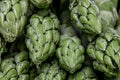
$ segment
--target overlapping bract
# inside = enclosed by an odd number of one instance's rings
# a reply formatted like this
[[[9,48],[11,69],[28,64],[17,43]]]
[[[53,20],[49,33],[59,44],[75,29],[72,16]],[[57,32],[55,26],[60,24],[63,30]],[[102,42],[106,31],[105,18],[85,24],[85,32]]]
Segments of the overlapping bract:
[[[98,80],[95,74],[91,68],[89,67],[84,67],[83,69],[75,74],[72,75],[72,73],[68,78],[68,80]]]
[[[26,51],[22,51],[20,52],[16,52],[14,55],[14,53],[10,55],[8,56],[10,57],[6,57],[5,59],[3,59],[0,65],[0,80],[29,80],[29,75],[28,74],[29,68],[28,53]]]
[[[61,32],[62,32],[60,41],[59,46],[56,52],[56,56],[58,59],[60,66],[71,73],[73,73],[77,70],[80,69],[84,60],[84,48],[81,43],[81,41],[77,36],[75,32],[70,23],[66,20],[66,23],[62,24],[61,27]],[[64,14],[66,15],[62,15],[64,16],[68,16],[70,14]],[[64,19],[62,21],[64,20],[65,22],[65,19],[68,19],[64,17]],[[68,12],[63,12],[66,13]]]
[[[51,61],[53,62],[41,64],[43,65],[40,67],[40,72],[39,75],[33,80],[66,80],[66,72],[60,68],[57,61],[55,60]]]
[[[42,10],[37,14],[35,14],[31,17],[30,22],[30,23],[27,28],[26,39],[26,43],[28,50],[29,48],[30,57],[33,62],[33,63],[37,65],[42,63],[44,61],[49,57],[52,56],[56,49],[56,46],[59,41],[60,35],[59,30],[58,32],[59,28],[59,21],[56,16],[57,15],[53,14],[50,10]]]
[[[103,27],[114,27],[116,23],[117,18],[118,20],[118,16],[117,12],[116,7],[112,1],[116,1],[114,0],[110,1],[112,0],[94,0],[97,5],[98,6],[100,10],[100,14],[101,22]]]
[[[80,29],[84,32],[91,34],[100,34],[102,32],[102,28],[101,23],[99,17],[99,10],[97,6],[93,0],[71,0],[70,3],[69,8],[71,13],[70,17],[71,15],[71,20],[74,25],[79,29]]]
[[[0,32],[5,40],[9,42],[13,42],[16,38],[22,31],[24,26],[26,23],[26,17],[28,9],[28,0],[1,0],[0,3]]]
[[[104,73],[106,76],[111,77],[120,75],[120,37],[117,32],[117,31],[112,29],[108,29],[105,33],[103,33],[100,37],[96,38],[96,40],[89,44],[87,48],[87,53],[93,60],[93,65],[94,69],[98,70]]]
[[[32,4],[33,3],[37,8],[48,8],[50,4],[51,4],[53,0],[30,0]]]

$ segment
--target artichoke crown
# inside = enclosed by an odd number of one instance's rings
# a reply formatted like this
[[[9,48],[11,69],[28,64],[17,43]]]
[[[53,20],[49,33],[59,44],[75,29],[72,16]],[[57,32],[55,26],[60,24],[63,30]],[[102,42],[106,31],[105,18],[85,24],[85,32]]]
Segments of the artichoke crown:
[[[24,26],[26,22],[26,17],[28,9],[28,0],[1,0],[0,3],[0,32],[5,40],[9,42],[13,42],[22,31]]]
[[[59,41],[60,36],[59,29],[59,21],[55,15],[56,14],[54,14],[49,10],[43,10],[39,12],[37,13],[39,14],[34,14],[30,19],[30,23],[27,28],[26,39],[26,43],[28,50],[29,48],[30,53],[30,57],[35,64],[41,64],[41,62],[45,61],[49,56],[53,56],[51,55],[55,52],[56,46]]]
[[[111,29],[109,30],[104,33],[94,41],[88,45],[87,52],[87,53],[93,60],[93,65],[94,69],[98,70],[102,72],[107,76],[110,77],[114,76],[118,76],[120,73],[120,63],[119,65],[120,61],[120,37],[117,32],[116,30]]]

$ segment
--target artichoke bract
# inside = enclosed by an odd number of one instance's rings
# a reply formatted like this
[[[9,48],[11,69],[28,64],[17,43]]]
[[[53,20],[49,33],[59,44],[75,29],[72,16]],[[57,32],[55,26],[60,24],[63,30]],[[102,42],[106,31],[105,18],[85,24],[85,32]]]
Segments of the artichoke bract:
[[[56,45],[58,44],[60,36],[59,29],[59,21],[55,14],[53,13],[49,10],[42,10],[37,13],[39,14],[35,14],[30,18],[30,22],[27,28],[26,38],[25,43],[26,41],[26,45],[29,50],[30,57],[34,64],[38,65],[42,63],[44,61],[49,57],[53,55],[56,49]]]
[[[93,68],[88,67],[84,67],[82,70],[72,75],[73,74],[69,75],[68,80],[98,80],[95,74],[92,69]]]
[[[41,9],[42,8],[48,8],[50,4],[51,4],[53,0],[30,0],[32,4],[34,4],[36,7]]]
[[[24,26],[25,26],[26,21],[26,17],[28,9],[28,0],[1,0],[0,3],[0,32],[5,40],[9,42],[13,42],[22,31]]]
[[[1,61],[0,68],[0,80],[29,80],[29,75],[28,74],[29,68],[28,53],[25,51],[20,51],[22,52],[17,52],[13,54],[15,55],[12,54],[8,56],[10,57],[7,57]]]
[[[117,18],[118,20],[118,16],[117,12],[116,7],[112,1],[116,1],[114,0],[94,0],[95,2],[98,6],[100,10],[100,14],[101,22],[103,27],[114,27],[116,23]]]
[[[102,30],[101,21],[100,23],[99,14],[99,9],[93,0],[71,0],[70,3],[69,7],[71,19],[72,22],[75,26],[76,27],[86,33],[93,34],[100,34]]]
[[[87,53],[93,60],[93,65],[94,69],[95,69],[102,72],[108,77],[112,77],[119,76],[120,74],[120,35],[118,35],[118,32],[116,30],[112,29],[108,29],[107,31],[102,34],[91,43],[88,45],[87,49]]]
[[[40,70],[39,75],[33,80],[66,80],[66,72],[60,68],[57,61],[55,60],[51,61],[53,62],[41,64],[43,65],[40,67]]]
[[[61,34],[62,32],[60,42],[56,52],[56,56],[58,59],[60,66],[65,69],[65,70],[71,72],[69,73],[73,73],[77,70],[80,69],[84,60],[84,48],[81,43],[81,41],[77,36],[74,30],[69,22],[67,23],[67,19],[66,22],[66,23],[62,24],[61,27]],[[66,14],[65,15],[61,15],[63,16],[61,17],[69,15],[66,11],[62,13]],[[64,23],[65,19],[66,19],[68,18],[64,17],[64,19],[62,20]]]

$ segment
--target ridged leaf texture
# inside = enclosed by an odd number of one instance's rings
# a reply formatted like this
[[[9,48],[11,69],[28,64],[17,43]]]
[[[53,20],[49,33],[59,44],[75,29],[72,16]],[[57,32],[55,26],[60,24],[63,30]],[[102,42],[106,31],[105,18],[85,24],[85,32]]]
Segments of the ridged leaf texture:
[[[99,9],[93,0],[70,0],[70,4],[69,7],[71,19],[72,23],[79,29],[86,33],[93,34],[100,34],[102,30],[101,21],[100,23],[99,14]]]
[[[65,69],[65,70],[71,72],[69,73],[73,73],[77,70],[80,69],[84,60],[84,48],[81,43],[81,41],[77,36],[74,29],[71,24],[69,18],[70,20],[69,15],[69,11],[64,11],[61,15],[61,21],[63,24],[61,26],[61,37],[60,42],[59,44],[56,52],[56,56],[58,59],[60,66]]]
[[[66,80],[66,72],[60,68],[57,61],[55,60],[51,61],[53,62],[41,64],[43,65],[40,67],[40,72],[39,75],[33,80]]]
[[[120,73],[120,63],[119,65],[120,61],[120,37],[117,32],[117,31],[112,29],[108,29],[107,31],[97,38],[91,43],[88,45],[87,49],[87,53],[93,60],[93,65],[94,69],[95,69],[102,72],[107,76],[109,77],[118,76]]]
[[[71,74],[68,78],[68,80],[98,80],[95,74],[92,69],[93,68],[88,67],[84,67],[83,69],[78,72],[74,74]]]
[[[26,17],[28,9],[28,0],[1,0],[0,3],[0,32],[5,40],[9,42],[13,42],[22,31],[24,26],[26,22]]]
[[[0,65],[0,80],[29,80],[29,75],[28,74],[29,68],[28,53],[26,51],[22,51],[20,52],[18,54],[18,52],[14,55],[12,54],[11,56],[7,57],[4,59],[2,61]]]
[[[44,61],[49,57],[53,55],[56,49],[56,46],[59,41],[60,36],[59,29],[59,21],[56,16],[57,15],[53,14],[50,10],[40,10],[42,11],[38,12],[38,14],[34,14],[30,19],[30,23],[27,28],[26,39],[26,43],[28,50],[29,48],[30,57],[33,62],[33,63],[37,65],[42,63]]]
[[[42,8],[48,8],[50,4],[51,4],[53,0],[30,0],[32,4],[34,4],[36,7],[41,9]]]

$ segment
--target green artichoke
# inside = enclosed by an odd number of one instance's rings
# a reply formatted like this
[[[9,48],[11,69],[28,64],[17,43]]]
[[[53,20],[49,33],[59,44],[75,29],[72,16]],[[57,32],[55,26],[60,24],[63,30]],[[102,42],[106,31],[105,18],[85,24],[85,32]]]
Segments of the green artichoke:
[[[7,57],[1,61],[0,68],[0,80],[29,80],[29,75],[28,74],[29,68],[28,53],[25,51],[20,51],[22,52],[17,52],[13,54],[15,55],[12,54],[8,56],[10,57]]]
[[[95,69],[102,72],[107,76],[110,77],[114,77],[120,75],[120,35],[118,35],[117,31],[113,29],[107,29],[107,31],[102,34],[91,43],[88,45],[87,49],[87,53],[93,60],[93,65],[94,69]]]
[[[118,18],[117,10],[116,9],[116,5],[115,7],[112,1],[116,1],[114,0],[94,0],[98,6],[100,10],[100,16],[102,25],[104,28],[107,27],[114,27],[116,23],[116,21]]]
[[[51,4],[53,0],[30,0],[32,4],[33,4],[38,8],[48,8],[50,4]]]
[[[66,72],[60,68],[57,61],[55,60],[51,61],[53,62],[41,64],[43,65],[40,67],[40,70],[39,75],[33,80],[66,80]]]
[[[89,67],[84,67],[82,70],[72,75],[72,73],[68,78],[68,80],[98,80],[95,74],[91,68]]]
[[[77,70],[80,69],[84,60],[84,48],[81,44],[81,41],[77,36],[74,30],[69,22],[67,24],[67,20],[66,23],[62,24],[61,27],[61,33],[62,31],[60,42],[58,48],[56,52],[56,56],[58,59],[60,66],[65,69],[65,70],[71,72],[69,73],[73,73]],[[66,14],[61,16],[66,16],[70,14],[67,14],[66,10],[64,13],[64,14]],[[65,19],[62,20],[64,20],[63,23],[65,20],[66,19],[68,18],[64,17]]]
[[[49,57],[53,55],[56,49],[56,46],[59,41],[60,36],[59,29],[59,21],[55,14],[54,14],[49,10],[41,10],[41,11],[37,13],[39,14],[35,14],[30,18],[30,22],[27,28],[26,38],[25,43],[26,41],[26,45],[29,50],[30,57],[34,64],[38,65],[42,63],[44,61]]]
[[[70,12],[71,20],[74,26],[75,25],[79,30],[80,28],[83,32],[91,34],[100,34],[102,30],[101,22],[99,16],[99,9],[93,0],[71,0],[70,3],[69,8]]]
[[[25,26],[26,21],[26,17],[28,9],[28,0],[0,0],[0,32],[5,40],[9,42],[13,42],[22,31],[24,26]]]

